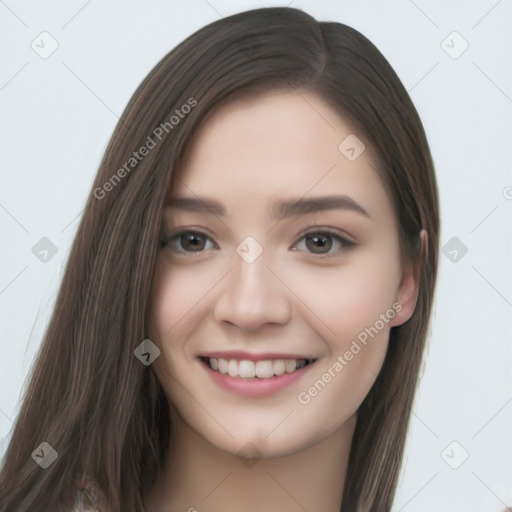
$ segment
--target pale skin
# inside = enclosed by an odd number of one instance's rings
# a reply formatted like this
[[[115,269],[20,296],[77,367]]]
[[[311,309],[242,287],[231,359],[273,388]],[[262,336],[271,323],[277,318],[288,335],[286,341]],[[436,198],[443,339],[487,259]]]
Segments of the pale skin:
[[[397,223],[391,201],[375,169],[376,165],[367,150],[351,162],[337,148],[353,130],[317,95],[305,91],[277,93],[222,106],[211,115],[194,138],[172,196],[214,200],[223,207],[225,215],[174,208],[166,209],[163,225],[167,241],[181,229],[199,234],[198,246],[187,244],[187,238],[175,238],[160,250],[152,290],[152,338],[162,352],[152,366],[170,402],[177,436],[165,467],[145,501],[148,512],[197,510],[210,512],[339,511],[357,410],[374,382],[385,357],[390,329],[408,320],[415,309],[418,281],[413,266],[401,260]],[[241,350],[252,354],[271,353],[308,354],[316,359],[306,374],[288,386],[266,397],[242,397],[215,384],[197,356],[208,351]],[[335,195],[346,196],[361,208],[329,208],[279,219],[271,216],[271,205],[279,201],[317,198]],[[364,329],[373,325],[397,302],[393,314],[375,336],[337,372],[332,366]],[[236,249],[250,235],[264,251],[249,264]],[[297,399],[330,369],[331,380],[305,404]],[[247,443],[257,448],[255,459],[248,465],[236,454],[247,452]],[[350,248],[336,236],[356,244]]]

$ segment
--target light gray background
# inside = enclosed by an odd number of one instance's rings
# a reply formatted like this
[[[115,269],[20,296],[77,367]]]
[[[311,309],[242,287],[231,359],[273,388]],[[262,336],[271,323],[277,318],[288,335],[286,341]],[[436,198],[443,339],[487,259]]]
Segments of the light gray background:
[[[442,246],[455,237],[469,249],[466,255],[450,244],[441,257],[440,277],[428,359],[415,407],[406,457],[394,511],[498,511],[512,504],[512,331],[511,213],[512,209],[511,137],[512,91],[512,0],[452,1],[295,1],[288,5],[303,9],[319,19],[339,21],[355,28],[371,39],[388,59],[410,93],[424,123],[436,166],[442,209]],[[2,54],[0,69],[1,162],[0,219],[3,240],[0,273],[0,307],[2,318],[2,337],[0,343],[0,454],[5,447],[18,407],[19,395],[45,330],[71,242],[102,154],[119,116],[138,84],[163,55],[194,31],[212,21],[246,9],[282,4],[275,2],[212,0],[124,2],[118,1],[61,1],[47,2],[0,0],[0,31]],[[42,237],[49,237],[59,252],[44,263],[31,250]],[[30,45],[49,50],[51,42],[42,32],[47,31],[58,43],[58,49],[44,60]],[[460,463],[466,452],[470,455],[456,470],[451,467]]]

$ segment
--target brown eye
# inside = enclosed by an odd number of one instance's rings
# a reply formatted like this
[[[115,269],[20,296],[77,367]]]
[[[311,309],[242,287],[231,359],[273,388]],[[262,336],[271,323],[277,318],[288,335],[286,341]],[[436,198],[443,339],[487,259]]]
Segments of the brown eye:
[[[202,251],[212,247],[206,247],[208,242],[211,242],[211,238],[204,234],[196,231],[181,231],[169,238],[162,241],[162,247],[168,247],[176,252],[187,253],[202,252]],[[215,246],[213,242],[211,246]]]
[[[197,233],[189,232],[191,233],[184,233],[179,236],[179,241],[182,247],[187,251],[199,251],[203,249],[205,245],[205,237]]]
[[[333,244],[332,235],[325,233],[319,233],[317,234],[308,234],[305,238],[306,242],[306,246],[311,252],[324,254],[330,250]],[[317,248],[320,251],[316,251]]]
[[[340,256],[349,249],[350,249],[356,246],[355,242],[350,241],[336,233],[321,230],[323,231],[312,231],[306,234],[301,237],[293,250],[299,250],[320,257],[331,257]]]

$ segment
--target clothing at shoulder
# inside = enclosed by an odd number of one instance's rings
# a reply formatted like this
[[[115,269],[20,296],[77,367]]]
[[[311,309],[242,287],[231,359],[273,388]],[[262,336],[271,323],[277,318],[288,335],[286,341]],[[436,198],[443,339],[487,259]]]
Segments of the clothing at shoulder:
[[[75,503],[73,508],[71,512],[102,512],[99,507],[97,502],[90,490],[83,487],[78,491],[75,499]]]
[[[77,479],[76,488],[78,491],[75,498],[74,506],[71,512],[107,512],[107,507],[103,496],[94,478],[86,472]]]

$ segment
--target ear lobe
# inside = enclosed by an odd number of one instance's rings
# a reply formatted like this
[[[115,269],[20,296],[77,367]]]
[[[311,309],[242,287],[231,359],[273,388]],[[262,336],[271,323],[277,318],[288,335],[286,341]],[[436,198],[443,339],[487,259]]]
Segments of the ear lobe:
[[[418,296],[421,265],[425,260],[428,253],[428,244],[427,231],[423,228],[419,234],[421,246],[416,261],[412,262],[406,264],[402,274],[402,278],[395,301],[401,306],[401,310],[397,308],[397,313],[390,323],[390,327],[398,326],[408,321],[414,312]]]

